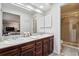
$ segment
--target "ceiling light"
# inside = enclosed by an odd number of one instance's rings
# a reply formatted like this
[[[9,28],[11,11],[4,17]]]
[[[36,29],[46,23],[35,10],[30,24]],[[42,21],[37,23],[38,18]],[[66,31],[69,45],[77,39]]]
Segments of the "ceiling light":
[[[38,9],[36,9],[29,5],[24,6],[22,3],[17,3],[19,4],[15,3],[12,3],[12,4],[24,9],[29,10],[33,11],[31,10],[38,12],[38,13],[42,13],[42,11]]]
[[[27,8],[34,10],[34,8],[32,6],[28,5],[27,4]]]
[[[44,6],[40,6],[40,8],[44,8]]]
[[[18,3],[16,4],[23,5],[22,3]]]
[[[35,9],[36,12],[42,13],[43,12],[38,9]]]
[[[28,10],[32,10],[30,8],[26,8],[23,4],[19,3],[10,3],[12,4],[24,9]]]

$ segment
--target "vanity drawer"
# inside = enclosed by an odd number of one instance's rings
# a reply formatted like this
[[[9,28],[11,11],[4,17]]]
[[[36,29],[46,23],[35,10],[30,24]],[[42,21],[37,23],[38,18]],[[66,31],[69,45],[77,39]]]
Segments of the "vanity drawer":
[[[21,46],[21,56],[34,56],[35,54],[35,42],[30,42]]]
[[[27,44],[25,44],[21,47],[22,51],[25,50],[32,48],[35,48],[35,42],[31,42]]]
[[[21,56],[35,56],[35,48],[32,48],[25,50],[21,52]]]
[[[49,39],[51,38],[47,37],[49,38],[44,38],[43,41],[44,44],[49,43]]]
[[[36,47],[42,46],[42,40],[38,40],[37,42],[36,40]]]
[[[9,49],[6,51],[0,53],[0,56],[17,56],[21,53],[20,52],[18,48],[14,49],[9,50]]]

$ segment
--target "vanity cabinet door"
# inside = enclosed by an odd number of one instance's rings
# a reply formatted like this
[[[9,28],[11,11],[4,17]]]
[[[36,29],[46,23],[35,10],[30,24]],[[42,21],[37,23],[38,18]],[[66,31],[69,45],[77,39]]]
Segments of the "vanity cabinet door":
[[[51,37],[50,38],[50,48],[49,53],[52,53],[53,52],[53,48],[54,44],[53,42],[54,38],[53,36]]]
[[[36,52],[36,56],[42,56],[42,40],[37,40],[36,43],[36,50],[35,48]]]
[[[35,56],[35,48],[31,48],[29,49],[28,49],[24,51],[22,51],[21,56]]]
[[[0,56],[19,56],[20,54],[20,50],[17,48],[11,49],[8,48],[0,50]],[[11,48],[11,47],[10,46],[10,48]]]
[[[31,43],[24,44],[21,48],[21,55],[24,56],[35,56],[35,42],[29,42]]]
[[[44,40],[43,38],[43,55],[46,56],[49,54],[49,38],[45,38]]]

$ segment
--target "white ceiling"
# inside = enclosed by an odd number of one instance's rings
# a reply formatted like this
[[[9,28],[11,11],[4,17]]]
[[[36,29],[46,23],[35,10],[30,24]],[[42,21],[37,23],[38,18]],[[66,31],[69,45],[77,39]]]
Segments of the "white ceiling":
[[[43,11],[46,11],[50,9],[52,4],[48,3],[30,3],[28,4],[34,7]],[[27,4],[28,3],[24,3],[25,7]],[[43,8],[40,7],[43,6]]]
[[[13,3],[13,5],[21,7],[27,10],[28,11],[32,12],[33,13],[39,13],[43,14],[47,12],[51,9],[53,4],[51,3]],[[29,9],[28,7],[29,5]]]
[[[40,13],[40,14],[46,14],[48,11],[50,11],[50,9],[51,9],[53,4],[52,3],[2,3],[2,9],[5,9],[5,7],[8,7],[8,8],[14,8],[18,10],[21,10],[22,11],[30,14],[36,14],[36,13]],[[30,7],[29,6],[30,6]],[[28,7],[29,7],[29,8]]]

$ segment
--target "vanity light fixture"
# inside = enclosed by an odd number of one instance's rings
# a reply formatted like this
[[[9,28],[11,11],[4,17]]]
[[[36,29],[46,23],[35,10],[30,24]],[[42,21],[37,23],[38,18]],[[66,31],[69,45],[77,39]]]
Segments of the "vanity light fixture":
[[[40,8],[44,8],[43,4],[42,6],[41,4]]]
[[[42,11],[38,9],[36,9],[29,5],[27,5],[27,9],[28,8],[39,13],[42,13]]]
[[[26,7],[32,10],[34,10],[34,8],[32,6],[28,5]]]
[[[42,13],[42,11],[38,9],[35,9],[36,12],[41,13]]]
[[[16,4],[23,5],[22,3],[18,3]]]

